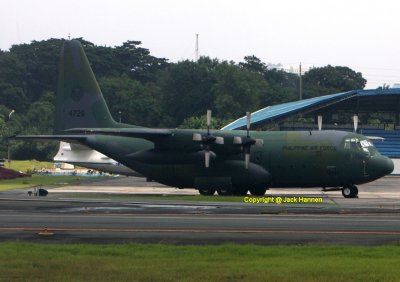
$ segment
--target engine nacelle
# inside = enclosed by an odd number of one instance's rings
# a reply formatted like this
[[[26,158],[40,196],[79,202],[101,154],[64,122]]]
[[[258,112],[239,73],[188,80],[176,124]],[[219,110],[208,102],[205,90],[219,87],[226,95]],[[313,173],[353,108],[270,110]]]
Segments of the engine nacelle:
[[[232,173],[231,172],[232,178],[232,185],[235,187],[266,187],[270,185],[272,178],[270,173],[261,166],[254,163],[249,163],[248,169],[244,168],[244,161],[227,161],[227,163],[231,169]]]
[[[271,182],[271,177],[270,173],[260,166],[254,163],[250,163],[248,169],[244,168],[244,161],[227,161],[222,164],[230,169],[226,170],[219,175],[201,176],[195,178],[195,187],[199,189],[235,189],[235,187],[251,188],[258,187],[268,187]]]

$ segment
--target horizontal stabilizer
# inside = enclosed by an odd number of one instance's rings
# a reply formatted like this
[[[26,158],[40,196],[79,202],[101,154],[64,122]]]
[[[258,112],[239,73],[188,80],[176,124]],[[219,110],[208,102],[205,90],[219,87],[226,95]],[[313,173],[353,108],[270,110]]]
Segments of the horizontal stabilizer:
[[[37,141],[41,141],[45,142],[52,141],[61,141],[71,143],[79,143],[84,142],[87,138],[87,136],[81,135],[15,135],[17,136],[12,136],[8,137],[8,139],[15,140],[23,140],[28,141],[26,140]]]

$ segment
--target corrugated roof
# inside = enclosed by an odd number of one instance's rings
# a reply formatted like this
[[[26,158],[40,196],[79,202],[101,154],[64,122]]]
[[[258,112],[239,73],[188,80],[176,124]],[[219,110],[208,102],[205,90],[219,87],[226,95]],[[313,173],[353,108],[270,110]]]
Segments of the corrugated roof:
[[[342,101],[357,95],[357,90],[352,91],[328,95],[316,97],[308,99],[276,105],[267,107],[257,111],[251,114],[251,124],[264,123],[274,119],[281,119],[299,112],[303,112],[319,107]],[[246,118],[245,116],[238,119],[233,122],[222,128],[222,130],[232,130],[245,128],[246,124]]]
[[[388,89],[375,89],[363,90],[359,90],[357,91],[357,95],[361,97],[367,96],[371,96],[390,95],[399,95],[400,93],[400,88],[390,88]]]

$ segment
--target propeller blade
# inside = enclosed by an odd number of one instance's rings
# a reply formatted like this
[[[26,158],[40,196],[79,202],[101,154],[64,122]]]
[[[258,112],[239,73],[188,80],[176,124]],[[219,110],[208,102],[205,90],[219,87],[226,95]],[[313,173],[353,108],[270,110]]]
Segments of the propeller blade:
[[[193,136],[193,141],[202,141],[202,135],[198,133],[194,133]]]
[[[248,169],[250,161],[250,153],[247,153],[246,151],[245,158],[245,168]]]
[[[264,144],[264,140],[262,139],[255,139],[256,142],[255,143],[256,146],[263,146]]]
[[[233,140],[233,144],[242,144],[242,138],[238,136],[234,136]]]
[[[210,160],[210,152],[209,150],[205,150],[205,167],[208,168],[209,168]]]
[[[233,139],[233,144],[237,145],[241,145],[242,150],[244,151],[245,157],[245,168],[248,169],[250,162],[250,158],[251,146],[255,145],[259,146],[263,146],[264,144],[264,140],[262,139],[255,139],[250,137],[251,114],[250,112],[246,112],[246,124],[247,136],[234,136]]]
[[[354,127],[354,132],[357,132],[358,123],[359,119],[358,120],[358,115],[354,115],[353,117]]]
[[[247,132],[249,132],[250,128],[251,115],[250,112],[246,112],[246,124]]]
[[[323,119],[322,115],[318,115],[318,130],[321,131],[322,129],[322,117]]]
[[[224,144],[224,138],[222,137],[216,137],[215,142],[217,144]]]
[[[201,152],[204,152],[204,156],[205,168],[209,168],[210,164],[210,160],[211,158],[215,159],[216,155],[214,152],[210,151],[212,145],[215,144],[224,144],[224,138],[222,137],[218,137],[211,134],[210,135],[211,118],[212,114],[211,110],[207,110],[206,118],[207,120],[207,133],[194,133],[192,138],[194,142],[195,141],[201,142],[201,144],[200,148],[203,149]]]
[[[207,110],[207,126],[210,127],[211,123],[211,110]]]

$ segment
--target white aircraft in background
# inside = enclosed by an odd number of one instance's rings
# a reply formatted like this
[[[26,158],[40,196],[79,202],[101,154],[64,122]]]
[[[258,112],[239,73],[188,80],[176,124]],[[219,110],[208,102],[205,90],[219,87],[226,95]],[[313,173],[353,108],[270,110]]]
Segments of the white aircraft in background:
[[[53,157],[54,162],[59,162],[66,163],[83,167],[104,172],[109,173],[119,174],[131,176],[141,176],[140,174],[133,170],[102,154],[85,146],[78,144],[73,144],[64,142],[60,142],[59,150],[54,158]]]

